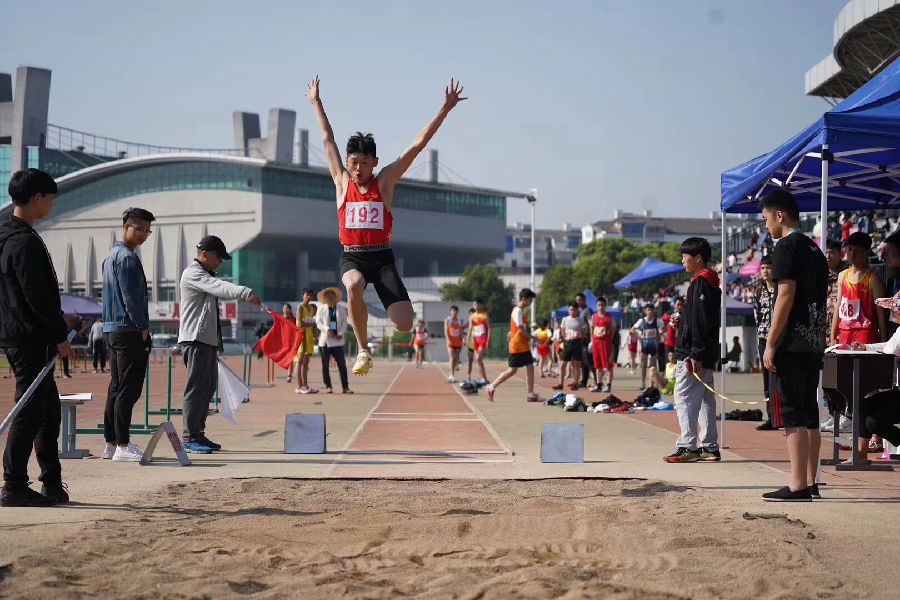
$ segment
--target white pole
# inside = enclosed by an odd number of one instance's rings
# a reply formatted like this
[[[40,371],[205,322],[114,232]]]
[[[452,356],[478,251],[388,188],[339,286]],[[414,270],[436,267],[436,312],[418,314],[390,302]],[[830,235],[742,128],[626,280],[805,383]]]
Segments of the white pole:
[[[530,289],[535,292],[535,206],[537,199],[537,189],[533,188],[530,190],[532,193],[528,200],[531,210],[531,241],[530,264]],[[536,302],[532,302],[531,307],[531,314],[530,319],[532,324],[535,324],[536,314]]]
[[[829,154],[827,144],[823,144],[822,149],[821,172],[821,202],[820,211],[821,217],[820,247],[823,253],[826,251],[827,230],[827,199],[828,191],[829,161],[826,159]],[[817,401],[820,414],[823,410],[824,404],[824,395],[822,383],[822,373],[820,372],[817,394]],[[817,464],[815,483],[819,484],[821,476],[821,458]],[[855,445],[856,441],[854,438],[853,442]]]
[[[727,289],[726,282],[728,271],[727,261],[726,234],[726,217],[724,209],[721,214],[721,243],[722,275],[720,283],[721,288],[720,327],[720,340],[721,370],[720,393],[723,397],[727,395],[726,388],[726,371],[725,362],[727,333],[726,332],[726,305]],[[721,422],[721,431],[720,448],[727,448],[726,441],[726,431],[725,414],[727,409],[726,400],[722,399],[720,416]]]

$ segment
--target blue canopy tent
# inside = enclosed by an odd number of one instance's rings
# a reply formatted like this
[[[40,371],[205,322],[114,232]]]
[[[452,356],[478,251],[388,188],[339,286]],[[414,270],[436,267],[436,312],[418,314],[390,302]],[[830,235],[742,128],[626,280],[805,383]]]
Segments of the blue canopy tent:
[[[759,213],[759,199],[768,192],[779,187],[788,187],[795,197],[802,212],[820,211],[822,248],[827,234],[827,210],[865,210],[900,207],[900,59],[895,61],[815,122],[769,153],[724,172],[721,177],[722,247],[725,248],[725,213]],[[725,348],[725,302],[721,311],[722,352]],[[725,370],[722,371],[721,394],[726,394]],[[724,415],[726,411],[723,405],[722,437],[724,446]]]
[[[60,296],[62,311],[67,314],[76,314],[83,317],[100,317],[102,314],[102,302],[100,299],[88,296],[65,293],[61,293]]]
[[[587,305],[589,307],[594,311],[596,307],[597,297],[590,289],[585,289],[582,293],[584,294]],[[623,315],[623,309],[621,308],[608,307],[606,311],[616,319],[621,319]],[[568,315],[568,304],[555,310],[552,316],[555,318],[562,318]]]
[[[671,274],[684,272],[682,265],[662,262],[647,256],[636,269],[618,281],[614,283],[614,288],[619,289],[628,288],[642,282],[654,279],[658,277]]]

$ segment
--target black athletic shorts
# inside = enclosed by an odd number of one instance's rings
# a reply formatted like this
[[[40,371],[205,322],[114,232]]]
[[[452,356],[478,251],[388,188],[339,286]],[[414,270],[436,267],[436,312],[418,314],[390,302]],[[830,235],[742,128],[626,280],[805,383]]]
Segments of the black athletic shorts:
[[[819,410],[817,402],[817,394],[820,372],[823,360],[821,355],[783,352],[776,354],[775,365],[777,369],[776,380],[780,394],[781,410],[784,428],[792,428],[819,429]]]
[[[385,309],[397,302],[410,300],[408,293],[395,266],[395,260],[392,250],[387,249],[373,252],[343,252],[341,259],[341,276],[349,270],[357,270],[361,272],[366,284],[372,283]]]
[[[581,362],[583,352],[582,350],[583,346],[582,339],[578,338],[578,339],[567,340],[563,342],[562,352],[561,352],[559,357],[560,361],[565,362],[575,360]]]
[[[531,352],[526,351],[520,353],[510,354],[508,360],[508,366],[515,368],[525,367],[529,365],[533,364],[533,358]]]

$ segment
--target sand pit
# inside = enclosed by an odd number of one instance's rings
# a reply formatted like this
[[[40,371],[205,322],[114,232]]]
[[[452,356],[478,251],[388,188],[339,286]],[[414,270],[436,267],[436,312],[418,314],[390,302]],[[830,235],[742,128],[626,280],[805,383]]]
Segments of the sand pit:
[[[61,546],[27,553],[3,571],[0,595],[29,598],[64,597],[144,598],[300,597],[431,598],[798,598],[877,597],[879,592],[862,581],[862,574],[849,575],[839,547],[849,542],[845,531],[839,538],[824,530],[827,519],[812,506],[750,503],[729,492],[713,493],[641,480],[600,480],[474,481],[229,479],[174,484],[131,505],[125,514],[87,525],[78,535],[68,535]],[[745,518],[746,505],[755,513],[786,514],[787,518]],[[868,558],[854,550],[856,560]]]

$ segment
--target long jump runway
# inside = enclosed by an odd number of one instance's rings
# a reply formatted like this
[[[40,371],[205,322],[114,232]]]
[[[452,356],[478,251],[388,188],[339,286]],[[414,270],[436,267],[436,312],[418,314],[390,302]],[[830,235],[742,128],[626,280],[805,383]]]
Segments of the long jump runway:
[[[354,475],[364,475],[366,470],[360,470],[361,463],[395,464],[511,463],[513,459],[511,451],[496,434],[485,419],[461,394],[456,386],[447,383],[444,374],[434,365],[419,370],[408,364],[402,367],[383,395],[350,438],[332,470],[331,476],[348,476],[351,469]]]

